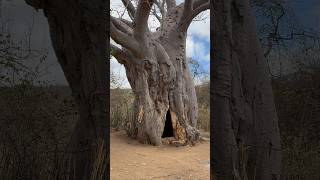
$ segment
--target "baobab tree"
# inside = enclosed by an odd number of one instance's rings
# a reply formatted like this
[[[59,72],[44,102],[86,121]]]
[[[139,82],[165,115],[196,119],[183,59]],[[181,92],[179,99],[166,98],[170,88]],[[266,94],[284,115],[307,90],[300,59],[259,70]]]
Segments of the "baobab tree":
[[[235,179],[239,180],[256,179],[263,180],[280,179],[281,169],[281,149],[278,123],[278,119],[273,98],[273,94],[266,60],[258,38],[257,29],[253,13],[250,4],[250,0],[214,0],[212,4],[213,6],[212,31],[212,40],[213,58],[211,103],[213,107],[211,129],[213,138],[211,139],[212,147],[212,172],[214,172],[218,179]]]
[[[70,142],[66,150],[67,156],[66,161],[67,167],[61,167],[67,172],[55,172],[58,179],[66,179],[64,178],[80,180],[85,179],[102,179],[102,175],[108,171],[109,159],[106,150],[109,144],[108,131],[108,105],[107,94],[108,82],[106,77],[107,73],[107,61],[108,57],[106,51],[108,47],[107,40],[107,24],[109,17],[107,13],[107,0],[94,0],[90,1],[84,0],[58,0],[54,1],[44,0],[24,0],[37,10],[42,9],[49,23],[50,33],[52,44],[59,62],[72,91],[72,95],[78,107],[79,115],[79,119],[75,126]]]
[[[195,17],[200,13],[209,8],[209,0],[186,0],[182,3],[177,5],[175,0],[138,0],[136,7],[131,0],[121,0],[128,13],[130,19],[111,17],[110,24],[110,33],[111,37],[121,48],[111,44],[111,54],[125,67],[128,80],[136,97],[134,105],[135,111],[134,121],[131,125],[132,130],[130,135],[142,142],[158,145],[162,143],[162,136],[166,120],[166,115],[171,116],[172,127],[175,140],[174,142],[179,144],[194,143],[199,138],[199,133],[197,129],[197,123],[198,111],[196,95],[194,85],[190,73],[186,56],[186,41],[188,28]],[[160,24],[156,31],[151,31],[148,25],[148,19],[153,14],[158,20]],[[155,9],[159,9],[159,13],[156,12]]]

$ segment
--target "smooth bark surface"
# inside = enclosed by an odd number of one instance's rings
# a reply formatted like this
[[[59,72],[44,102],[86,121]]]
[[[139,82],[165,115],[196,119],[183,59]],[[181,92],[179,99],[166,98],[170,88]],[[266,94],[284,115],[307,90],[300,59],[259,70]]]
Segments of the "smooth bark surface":
[[[215,0],[213,3],[212,35],[213,53],[213,68],[212,70],[213,80],[211,96],[213,104],[212,121],[211,127],[212,137],[212,169],[218,179],[237,179],[241,180],[252,179],[267,180],[276,179],[280,179],[281,169],[281,151],[280,138],[278,124],[278,118],[276,113],[271,85],[266,62],[258,38],[255,21],[250,7],[249,0]]]
[[[106,16],[106,0],[100,0],[89,1],[83,0],[78,1],[68,0],[58,0],[54,1],[38,0],[26,0],[27,3],[37,9],[43,9],[49,24],[52,43],[57,57],[72,91],[72,94],[79,108],[80,118],[75,127],[74,131],[67,149],[68,154],[66,172],[68,179],[85,180],[102,175],[109,162],[109,156],[102,159],[102,165],[96,167],[99,154],[106,154],[106,148],[109,143],[108,134],[107,96],[107,89],[108,85],[106,76],[107,72],[106,59],[107,59],[106,48],[107,31]],[[97,151],[103,146],[102,151]],[[56,177],[60,179],[63,177]]]

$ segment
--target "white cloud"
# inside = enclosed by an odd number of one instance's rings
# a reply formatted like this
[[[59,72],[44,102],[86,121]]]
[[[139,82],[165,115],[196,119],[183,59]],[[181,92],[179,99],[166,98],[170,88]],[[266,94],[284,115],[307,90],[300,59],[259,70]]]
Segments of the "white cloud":
[[[210,33],[210,12],[208,9],[197,16],[196,18],[201,18],[199,19],[205,18],[204,20],[198,21],[193,21],[190,26],[188,30],[188,34],[191,34],[193,36],[198,36],[202,38],[207,39],[209,43]]]
[[[192,57],[194,54],[194,45],[195,47],[194,41],[193,41],[191,36],[187,36],[186,45],[186,53],[187,57]]]
[[[187,43],[186,52],[188,57],[195,57],[196,62],[197,61],[205,61],[209,62],[210,60],[210,52],[206,51],[210,45],[210,11],[208,10],[203,12],[196,17],[196,19],[204,19],[200,21],[193,21],[190,26],[188,30]],[[205,67],[206,70],[209,67]]]
[[[186,45],[186,49],[187,57],[192,57],[197,61],[210,61],[210,53],[211,52],[207,51],[209,44],[208,42],[201,40],[196,41],[194,37],[196,36],[189,35],[187,38]]]
[[[210,50],[209,53],[208,53],[204,56],[204,60],[207,61],[211,62],[210,61]]]

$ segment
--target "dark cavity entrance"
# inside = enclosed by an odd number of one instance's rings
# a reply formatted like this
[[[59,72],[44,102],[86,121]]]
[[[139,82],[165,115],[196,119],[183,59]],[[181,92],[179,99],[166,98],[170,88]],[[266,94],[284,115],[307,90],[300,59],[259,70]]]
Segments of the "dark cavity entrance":
[[[173,129],[171,117],[170,110],[168,110],[166,116],[164,131],[163,130],[162,138],[169,137],[173,137],[174,133],[173,135]]]

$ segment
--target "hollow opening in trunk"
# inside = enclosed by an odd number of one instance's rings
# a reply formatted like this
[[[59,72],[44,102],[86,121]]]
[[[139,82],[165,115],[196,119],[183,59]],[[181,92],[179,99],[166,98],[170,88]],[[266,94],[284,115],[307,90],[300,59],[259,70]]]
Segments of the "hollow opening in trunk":
[[[163,130],[162,138],[169,137],[173,137],[174,133],[173,135],[173,129],[171,117],[170,110],[168,110],[166,116],[164,131]]]

